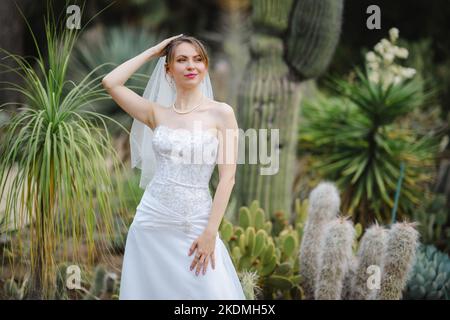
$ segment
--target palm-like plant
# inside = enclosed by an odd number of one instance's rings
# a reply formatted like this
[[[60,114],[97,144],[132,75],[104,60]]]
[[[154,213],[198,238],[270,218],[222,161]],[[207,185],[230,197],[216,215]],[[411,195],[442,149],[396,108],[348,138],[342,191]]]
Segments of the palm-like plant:
[[[334,79],[330,82],[331,86],[341,97],[327,98],[322,97],[315,101],[310,101],[304,104],[303,113],[305,120],[300,126],[300,140],[299,149],[303,152],[311,152],[316,160],[313,166],[323,176],[335,181],[343,193],[343,210],[353,215],[357,221],[368,224],[375,218],[380,222],[390,222],[391,212],[394,205],[394,197],[400,173],[401,163],[405,163],[405,171],[398,204],[398,215],[410,215],[419,202],[426,188],[424,184],[432,179],[433,156],[438,148],[438,141],[428,134],[420,136],[407,129],[400,129],[395,123],[415,108],[421,105],[428,94],[424,94],[421,83],[415,79],[394,83],[374,82],[369,80],[368,73],[356,69],[356,80],[348,81]]]
[[[66,74],[71,53],[79,34],[76,29],[71,30],[50,18],[54,14],[50,6],[45,22],[47,53],[46,60],[42,55],[32,30],[27,22],[37,50],[36,69],[24,58],[5,51],[17,64],[17,68],[9,70],[20,75],[25,84],[7,83],[7,90],[14,90],[24,95],[25,102],[7,125],[4,143],[1,147],[0,172],[0,198],[6,197],[6,219],[21,227],[18,231],[18,253],[22,256],[27,248],[31,267],[31,287],[28,293],[29,298],[51,297],[56,277],[56,266],[59,256],[76,264],[86,263],[92,265],[98,253],[105,253],[101,246],[105,241],[95,242],[97,232],[109,239],[114,237],[114,204],[118,202],[120,209],[123,190],[113,177],[121,177],[121,166],[105,125],[105,119],[114,120],[84,108],[95,102],[110,98],[101,87],[101,76],[91,77],[97,70],[92,70],[79,84],[67,80]],[[87,246],[88,258],[82,259],[83,246]],[[28,248],[24,247],[25,237],[29,237]],[[17,174],[9,175],[15,169]]]

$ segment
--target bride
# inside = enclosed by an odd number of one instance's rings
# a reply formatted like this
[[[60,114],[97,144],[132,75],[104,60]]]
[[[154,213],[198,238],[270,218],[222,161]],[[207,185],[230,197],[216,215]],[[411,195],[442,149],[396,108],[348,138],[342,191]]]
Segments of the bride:
[[[145,190],[127,235],[121,278],[119,299],[245,299],[242,287],[227,250],[218,233],[218,229],[228,203],[235,179],[237,152],[237,122],[232,108],[225,103],[214,101],[208,71],[209,59],[203,44],[194,37],[179,35],[165,40],[118,66],[103,78],[102,83],[104,87],[118,105],[134,118],[130,137],[132,166],[142,169],[140,185]],[[160,57],[142,97],[123,85],[144,63],[156,57]],[[220,178],[213,200],[209,190],[209,180],[217,163]],[[190,155],[205,157],[205,150],[211,161],[193,162]]]

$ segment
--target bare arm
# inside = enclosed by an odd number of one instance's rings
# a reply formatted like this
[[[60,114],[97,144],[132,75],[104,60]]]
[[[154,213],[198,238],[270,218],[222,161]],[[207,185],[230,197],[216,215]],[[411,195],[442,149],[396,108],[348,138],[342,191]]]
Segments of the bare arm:
[[[225,104],[222,117],[223,121],[219,128],[219,142],[218,159],[219,179],[212,205],[212,210],[206,230],[215,235],[217,232],[222,219],[228,204],[231,193],[235,183],[235,176],[237,163],[238,147],[238,126],[233,109],[229,106]]]
[[[164,40],[157,45],[143,52],[137,56],[126,61],[114,69],[102,79],[102,84],[105,89],[117,104],[132,117],[148,125],[152,128],[156,127],[155,118],[155,110],[158,106],[157,104],[146,99],[140,96],[123,84],[146,62],[160,55],[165,46],[171,41],[180,36],[176,36]]]

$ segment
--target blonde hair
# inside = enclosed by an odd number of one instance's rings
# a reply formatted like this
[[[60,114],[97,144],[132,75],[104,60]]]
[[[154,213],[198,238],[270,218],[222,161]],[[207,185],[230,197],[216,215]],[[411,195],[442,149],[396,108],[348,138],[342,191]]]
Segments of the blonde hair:
[[[166,55],[166,59],[165,68],[167,74],[169,66],[174,59],[175,48],[180,44],[184,42],[192,44],[196,48],[198,53],[202,58],[207,69],[209,65],[209,60],[207,52],[205,47],[203,43],[199,40],[194,37],[184,35],[171,41],[164,49],[163,55]]]

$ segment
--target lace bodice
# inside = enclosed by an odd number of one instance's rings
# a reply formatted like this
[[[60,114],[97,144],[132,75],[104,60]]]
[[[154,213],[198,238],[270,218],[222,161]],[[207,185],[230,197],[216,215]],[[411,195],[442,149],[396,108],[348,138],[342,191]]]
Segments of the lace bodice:
[[[193,188],[207,188],[216,162],[218,146],[218,140],[213,134],[206,131],[196,131],[195,133],[188,130],[173,129],[165,126],[159,125],[155,129],[152,143],[157,163],[154,180],[169,184],[175,184],[182,185]]]
[[[148,212],[145,217],[141,214],[138,218],[146,220],[148,225],[161,226],[169,226],[182,225],[185,231],[191,230],[194,226],[201,227],[207,220],[212,204],[212,200],[209,188],[209,183],[212,173],[217,162],[218,146],[218,138],[208,131],[203,130],[191,131],[171,128],[163,125],[155,127],[152,143],[157,163],[154,176],[148,185],[138,208],[143,212]]]

